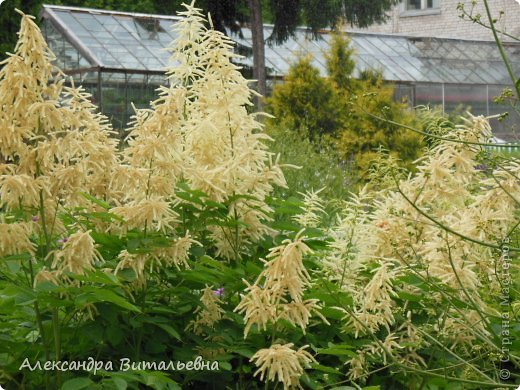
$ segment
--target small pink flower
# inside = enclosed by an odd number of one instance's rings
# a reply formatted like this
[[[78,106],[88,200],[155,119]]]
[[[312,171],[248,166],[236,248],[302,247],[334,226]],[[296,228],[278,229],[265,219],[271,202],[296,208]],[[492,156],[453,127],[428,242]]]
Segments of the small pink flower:
[[[33,222],[39,222],[39,217],[36,215],[31,218]]]
[[[56,243],[60,244],[64,244],[68,241],[68,237],[65,237],[56,241],[58,242]]]
[[[213,293],[219,297],[222,297],[224,293],[224,288],[222,287],[220,288],[216,289],[218,290],[213,290]]]

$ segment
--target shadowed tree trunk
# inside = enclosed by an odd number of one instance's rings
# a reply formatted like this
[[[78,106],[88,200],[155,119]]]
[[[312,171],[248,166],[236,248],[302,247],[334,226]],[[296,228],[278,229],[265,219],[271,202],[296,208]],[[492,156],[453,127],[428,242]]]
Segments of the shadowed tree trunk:
[[[263,26],[261,4],[261,0],[249,0],[249,6],[251,14],[251,26],[253,49],[253,76],[257,81],[257,91],[264,96],[266,95],[266,81],[265,58],[265,43],[263,31]],[[262,98],[255,98],[255,104],[258,109],[262,108]]]

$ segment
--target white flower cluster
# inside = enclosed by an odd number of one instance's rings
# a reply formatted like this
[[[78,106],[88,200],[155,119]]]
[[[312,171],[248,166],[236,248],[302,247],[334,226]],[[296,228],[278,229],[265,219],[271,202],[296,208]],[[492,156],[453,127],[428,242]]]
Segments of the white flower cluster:
[[[323,261],[328,274],[354,297],[354,306],[351,311],[346,310],[347,327],[355,336],[371,334],[386,330],[387,337],[379,343],[359,350],[359,355],[350,361],[352,379],[362,378],[369,370],[368,356],[388,356],[413,364],[424,364],[416,352],[429,343],[418,335],[422,329],[415,329],[410,319],[412,314],[396,304],[400,294],[421,294],[421,290],[411,284],[399,282],[401,276],[412,275],[429,286],[433,284],[439,287],[429,291],[428,300],[423,303],[422,314],[431,315],[443,300],[466,302],[467,308],[450,307],[443,322],[432,329],[424,329],[439,339],[451,343],[451,347],[467,345],[476,339],[487,340],[489,336],[488,317],[494,313],[482,294],[498,293],[500,288],[495,267],[496,251],[516,223],[515,212],[520,198],[519,165],[517,160],[510,161],[507,166],[497,166],[490,175],[483,172],[476,161],[478,153],[484,153],[481,144],[487,142],[491,135],[488,121],[482,117],[470,117],[466,122],[447,135],[446,139],[427,152],[418,165],[418,173],[403,179],[396,176],[392,187],[372,194],[370,199],[362,195],[352,201],[345,217],[332,233],[336,239],[333,252]]]
[[[89,95],[80,88],[66,87],[64,75],[51,64],[55,59],[40,31],[30,16],[23,15],[16,51],[5,62],[0,73],[0,207],[7,213],[26,212],[22,218],[0,219],[0,255],[34,252],[34,236],[46,240],[45,273],[35,279],[57,281],[65,273],[82,273],[101,260],[88,229],[75,222],[65,226],[57,214],[76,208],[94,212],[113,213],[117,218],[93,222],[97,230],[124,233],[136,228],[147,233],[159,232],[170,239],[171,245],[153,249],[147,253],[122,251],[116,271],[131,267],[142,283],[146,274],[162,266],[187,267],[190,248],[199,242],[179,226],[179,216],[174,208],[184,201],[175,195],[179,183],[186,183],[194,190],[204,191],[211,201],[229,202],[229,218],[234,220],[236,227],[208,226],[218,255],[229,259],[239,257],[255,242],[271,231],[266,224],[272,211],[265,201],[275,185],[286,186],[283,173],[264,143],[268,138],[262,131],[262,126],[248,110],[252,93],[237,66],[231,62],[235,57],[232,41],[219,32],[205,26],[206,19],[192,3],[181,15],[186,16],[175,26],[177,39],[173,43],[172,60],[175,65],[168,73],[171,85],[161,88],[159,97],[148,110],[136,110],[124,150],[119,154],[107,118],[96,112]],[[106,203],[93,202],[86,194]],[[57,237],[63,246],[56,249]]]
[[[0,252],[2,256],[26,252],[34,255],[33,236],[41,235],[49,249],[52,237],[65,234],[66,228],[57,216],[59,210],[82,207],[88,211],[99,211],[98,207],[85,199],[83,192],[102,199],[110,198],[109,178],[114,166],[117,165],[116,142],[110,135],[111,129],[106,118],[98,113],[89,100],[90,96],[80,88],[64,86],[64,75],[52,65],[54,57],[32,17],[22,14],[21,26],[15,52],[6,59],[0,73],[0,206],[4,212],[0,225]],[[49,265],[34,279],[56,281],[65,271],[80,274],[102,259],[95,250],[91,232],[75,225],[69,240],[60,249],[48,254]]]

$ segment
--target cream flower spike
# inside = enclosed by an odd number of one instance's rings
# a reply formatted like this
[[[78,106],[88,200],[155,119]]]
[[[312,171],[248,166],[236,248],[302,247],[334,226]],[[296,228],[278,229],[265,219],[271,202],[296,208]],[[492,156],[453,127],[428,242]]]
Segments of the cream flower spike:
[[[262,349],[256,352],[251,359],[258,368],[254,375],[260,375],[261,380],[266,379],[266,382],[273,381],[278,381],[283,384],[284,390],[295,388],[301,388],[299,381],[301,376],[304,375],[304,369],[310,367],[311,363],[317,363],[312,355],[305,350],[308,346],[304,346],[295,351],[293,348],[294,344],[289,343],[284,345],[279,344],[275,344],[266,349]]]
[[[8,158],[16,156],[24,156],[27,152],[26,142],[37,134],[39,127],[38,123],[39,118],[35,115],[35,111],[47,112],[50,116],[55,117],[50,113],[56,109],[55,104],[58,99],[62,80],[60,71],[55,76],[56,83],[48,83],[53,79],[53,75],[57,70],[52,64],[56,57],[50,50],[32,16],[29,16],[18,10],[16,11],[22,15],[22,19],[14,54],[9,54],[8,58],[2,62],[2,66],[0,70],[0,107],[13,107],[8,110],[4,109],[0,110],[0,157]],[[40,104],[39,109],[33,104]]]
[[[102,258],[95,246],[95,243],[93,239],[90,235],[91,231],[82,232],[78,231],[67,238],[62,240],[63,244],[62,249],[57,250],[54,256],[52,267],[61,273],[68,272],[79,275],[83,275],[88,270],[92,270],[95,262],[101,262]]]
[[[222,319],[225,312],[221,307],[223,303],[220,298],[223,292],[223,289],[213,290],[214,289],[208,286],[201,292],[203,293],[201,299],[202,306],[200,306],[195,310],[196,318],[190,322],[186,328],[188,330],[192,330],[194,334],[199,335],[203,334],[204,327],[213,328],[216,323]]]
[[[326,215],[326,212],[324,208],[323,201],[318,195],[326,188],[321,188],[320,190],[314,191],[309,191],[305,193],[298,193],[303,196],[303,204],[304,202],[303,212],[294,216],[293,215],[293,220],[302,226],[307,228],[314,227],[314,228],[319,226],[322,220],[322,217]]]
[[[304,289],[310,284],[310,276],[304,266],[302,260],[304,254],[311,251],[303,241],[303,229],[296,236],[292,241],[288,239],[283,241],[281,245],[272,249],[264,262],[264,268],[253,285],[244,280],[247,287],[243,296],[234,311],[243,314],[245,323],[244,338],[247,338],[252,326],[256,325],[260,331],[266,331],[268,324],[275,325],[278,320],[285,320],[294,325],[300,327],[304,335],[312,314],[317,315],[324,323],[329,324],[319,311],[321,307],[317,299],[311,299],[303,300]],[[279,352],[284,356],[292,350],[287,345],[280,348],[273,346],[274,350],[262,350],[257,352],[257,366],[262,365],[261,361],[270,354]],[[282,379],[278,379],[286,384],[292,381],[297,383],[290,374],[284,374]],[[264,371],[274,363],[266,360],[260,371]],[[299,349],[298,354],[302,353],[303,349]],[[274,374],[269,374],[270,381]],[[278,371],[283,368],[276,368]]]
[[[274,160],[265,143],[268,138],[263,132],[263,125],[255,119],[257,115],[248,113],[253,92],[234,61],[237,57],[233,50],[234,43],[226,36],[206,26],[206,18],[192,1],[180,15],[184,17],[174,26],[176,38],[173,43],[171,61],[176,64],[167,71],[171,86],[160,88],[160,98],[153,102],[151,110],[138,110],[131,125],[128,146],[125,150],[124,165],[118,168],[131,182],[114,177],[113,182],[122,200],[136,206],[149,197],[160,197],[166,202],[174,202],[176,184],[180,181],[186,181],[192,189],[204,191],[212,201],[224,202],[233,197],[245,195],[233,201],[229,208],[229,217],[240,222],[238,230],[211,226],[211,236],[219,256],[229,259],[239,259],[250,245],[272,231],[266,226],[272,212],[265,200],[273,191],[275,186],[285,186],[286,182],[278,160]],[[128,215],[135,215],[131,210],[116,209]]]

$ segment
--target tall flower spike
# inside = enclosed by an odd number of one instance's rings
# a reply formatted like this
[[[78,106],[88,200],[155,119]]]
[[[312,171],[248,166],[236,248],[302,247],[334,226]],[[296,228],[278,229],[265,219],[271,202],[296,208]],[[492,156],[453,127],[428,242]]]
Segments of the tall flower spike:
[[[278,381],[283,384],[285,390],[296,387],[301,388],[299,384],[300,377],[304,374],[304,369],[309,368],[311,364],[316,362],[310,353],[304,350],[309,346],[302,347],[294,351],[292,342],[284,345],[274,344],[270,348],[258,350],[251,359],[258,368],[254,375],[260,375],[260,380],[273,381]]]
[[[220,257],[234,258],[270,230],[265,224],[272,210],[266,204],[266,198],[273,190],[274,185],[285,186],[285,180],[280,167],[267,150],[265,142],[268,138],[262,131],[262,125],[245,108],[251,104],[252,93],[238,66],[233,63],[238,57],[233,51],[233,42],[223,34],[205,26],[205,19],[192,3],[182,15],[186,17],[177,24],[172,58],[176,64],[168,73],[174,88],[183,90],[186,97],[182,110],[181,128],[183,137],[183,175],[192,188],[205,192],[212,200],[223,202],[237,195],[246,195],[235,200],[229,209],[229,217],[243,223],[236,228],[209,227]],[[232,243],[228,237],[233,237]]]
[[[316,314],[326,323],[326,319],[319,314],[320,305],[318,300],[314,299],[303,300],[304,288],[310,284],[310,276],[305,268],[302,258],[305,253],[311,251],[304,242],[300,232],[293,241],[286,240],[279,246],[272,249],[267,257],[270,261],[265,261],[265,267],[253,285],[247,284],[246,293],[241,300],[235,311],[243,313],[246,326],[244,332],[246,338],[253,325],[257,325],[259,329],[266,330],[269,323],[274,323],[282,318],[305,331],[312,313]]]
[[[56,69],[52,65],[55,57],[47,45],[38,27],[34,22],[32,17],[17,11],[22,15],[21,26],[18,34],[19,38],[16,45],[14,54],[9,54],[7,59],[2,62],[3,66],[0,70],[0,158],[10,160],[27,152],[26,142],[37,134],[42,127],[39,122],[42,118],[38,115],[34,115],[35,111],[39,111],[53,117],[52,111],[56,111],[56,106],[62,82],[58,74],[58,83],[49,83]]]
[[[322,221],[322,217],[326,215],[324,208],[323,201],[318,195],[325,189],[323,188],[317,191],[309,191],[305,193],[300,193],[303,197],[303,202],[304,204],[302,213],[293,216],[293,220],[299,224],[303,227],[318,227]]]
[[[90,231],[83,232],[79,231],[69,236],[62,248],[55,253],[52,268],[57,270],[61,273],[66,272],[70,272],[79,275],[84,274],[86,270],[92,269],[95,262],[103,260],[95,247],[94,241],[90,235]]]
[[[196,309],[196,319],[192,321],[188,324],[187,329],[191,329],[196,335],[200,335],[204,332],[204,327],[208,327],[212,328],[216,323],[222,319],[222,315],[226,312],[220,307],[223,303],[218,294],[216,294],[212,287],[206,287],[203,292],[201,299],[202,306]]]
[[[500,291],[496,270],[496,254],[487,244],[497,244],[501,238],[508,236],[518,223],[515,213],[518,208],[516,200],[520,195],[520,185],[517,174],[520,170],[520,164],[514,159],[505,167],[498,165],[491,175],[476,169],[482,147],[464,142],[488,142],[491,135],[487,118],[469,116],[465,123],[444,136],[452,141],[440,142],[429,150],[417,164],[418,172],[412,176],[392,178],[399,189],[387,188],[375,193],[369,213],[361,218],[350,241],[353,247],[348,249],[351,263],[359,270],[372,270],[372,272],[355,272],[355,276],[345,288],[353,294],[355,308],[343,318],[355,337],[368,333],[379,334],[385,327],[389,336],[381,342],[401,361],[413,361],[417,364],[423,364],[416,351],[427,343],[413,333],[430,332],[438,339],[453,340],[453,347],[469,350],[477,335],[488,338],[489,318],[494,312],[482,291],[494,293]],[[468,303],[468,308],[451,311],[442,325],[435,328],[419,325],[412,330],[410,320],[394,317],[395,308],[401,293],[419,296],[423,294],[419,287],[408,283],[395,283],[401,277],[409,274],[437,281],[442,286],[446,286],[455,298]],[[371,367],[367,355],[385,357],[374,343],[369,349],[358,351],[359,356],[351,361],[351,378],[361,378]],[[418,313],[432,315],[436,308],[430,306],[444,298],[435,293]],[[336,270],[341,258],[327,259],[326,266]],[[340,250],[344,244],[344,233],[338,235],[335,245]],[[398,346],[409,344],[413,339],[414,348]],[[407,329],[409,335],[403,336],[403,329]],[[392,169],[384,171],[394,176]]]
[[[64,86],[65,76],[52,63],[55,59],[33,18],[20,12],[22,16],[19,37],[14,54],[9,55],[0,71],[0,207],[7,213],[12,213],[13,220],[5,230],[6,235],[1,239],[16,242],[17,248],[8,248],[10,252],[21,253],[34,251],[28,241],[36,234],[44,235],[47,242],[66,229],[57,216],[58,208],[82,206],[89,211],[98,207],[81,195],[85,192],[110,201],[109,178],[116,161],[114,140],[110,138],[110,127],[106,118],[97,112],[95,107],[89,102],[89,95],[79,88]],[[87,233],[71,231],[72,242],[56,253],[58,257],[47,256],[45,267],[50,270],[51,264],[60,274],[66,271],[82,273],[92,266],[93,258],[100,259]],[[25,221],[29,217],[17,212],[18,208],[29,209],[39,218],[30,222],[30,233]]]

